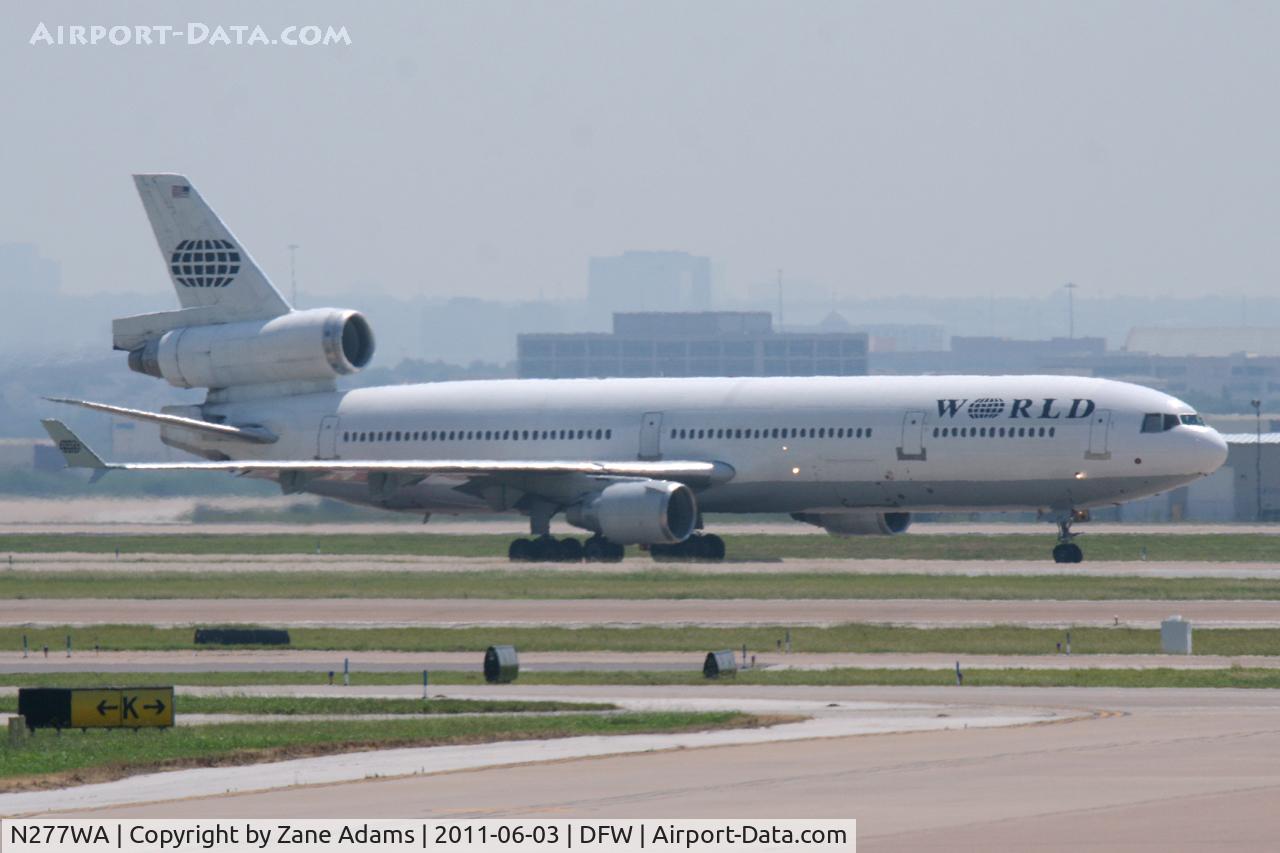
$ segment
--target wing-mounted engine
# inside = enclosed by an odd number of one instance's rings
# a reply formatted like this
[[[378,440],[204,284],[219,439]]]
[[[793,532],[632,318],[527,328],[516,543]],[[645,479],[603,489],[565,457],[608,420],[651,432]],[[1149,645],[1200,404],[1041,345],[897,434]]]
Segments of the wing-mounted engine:
[[[793,519],[824,528],[830,535],[844,537],[867,535],[896,535],[906,532],[911,523],[910,512],[856,512],[854,513],[796,513],[792,515]]]
[[[684,541],[694,532],[698,515],[697,505],[692,491],[683,484],[660,479],[615,483],[566,510],[566,519],[575,526],[596,532],[612,542],[619,544],[671,544]]]
[[[369,363],[374,351],[374,338],[368,321],[356,310],[314,309],[287,313],[270,319],[201,325],[181,326],[139,340],[140,334],[116,334],[117,348],[129,348],[129,367],[134,371],[164,379],[177,387],[225,388],[230,386],[299,381],[324,381],[356,372]]]

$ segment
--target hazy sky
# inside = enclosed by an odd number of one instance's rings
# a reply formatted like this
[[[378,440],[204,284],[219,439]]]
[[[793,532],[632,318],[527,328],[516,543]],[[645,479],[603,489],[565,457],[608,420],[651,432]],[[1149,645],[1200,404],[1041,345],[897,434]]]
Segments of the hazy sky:
[[[2,136],[0,242],[32,241],[61,262],[69,290],[167,290],[162,265],[128,175],[134,171],[185,171],[279,284],[288,282],[287,243],[297,243],[304,290],[340,290],[363,282],[393,293],[467,294],[508,299],[583,295],[588,256],[641,248],[684,249],[714,257],[727,288],[743,289],[771,279],[777,267],[843,294],[1038,295],[1075,279],[1085,295],[1262,295],[1276,291],[1280,216],[1280,4],[1272,2],[608,2],[414,3],[13,3],[0,8]],[[288,24],[346,25],[351,47],[52,47],[27,44],[41,21],[56,24],[259,24],[272,35]]]

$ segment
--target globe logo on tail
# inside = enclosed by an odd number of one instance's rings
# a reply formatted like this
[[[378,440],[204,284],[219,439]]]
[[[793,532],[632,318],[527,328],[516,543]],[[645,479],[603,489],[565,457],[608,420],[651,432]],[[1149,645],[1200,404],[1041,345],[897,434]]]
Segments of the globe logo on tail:
[[[187,287],[224,287],[230,284],[240,269],[241,255],[237,247],[226,239],[189,239],[180,242],[171,255],[171,271],[175,281]]]

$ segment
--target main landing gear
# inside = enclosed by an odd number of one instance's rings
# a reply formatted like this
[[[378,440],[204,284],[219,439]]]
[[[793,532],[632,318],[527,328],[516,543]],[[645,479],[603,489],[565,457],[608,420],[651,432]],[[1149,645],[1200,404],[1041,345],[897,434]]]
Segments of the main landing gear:
[[[1073,540],[1078,534],[1071,531],[1071,524],[1077,520],[1086,520],[1088,516],[1085,511],[1072,511],[1064,517],[1058,519],[1057,523],[1059,531],[1058,543],[1053,549],[1053,558],[1056,563],[1080,563],[1084,560],[1082,550]]]
[[[590,562],[619,562],[623,559],[625,548],[595,535],[584,542],[574,538],[557,539],[547,534],[530,539],[522,538],[514,540],[509,546],[508,557],[513,562],[554,562],[575,563],[585,561]]]
[[[656,561],[664,562],[673,561],[719,562],[724,559],[726,551],[724,541],[718,535],[697,533],[682,542],[669,545],[652,545],[649,549],[651,557]]]

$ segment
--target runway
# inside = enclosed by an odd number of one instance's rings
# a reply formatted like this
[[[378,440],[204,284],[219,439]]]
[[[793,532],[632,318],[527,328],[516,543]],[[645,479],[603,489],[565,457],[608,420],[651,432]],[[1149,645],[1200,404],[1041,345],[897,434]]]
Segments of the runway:
[[[318,685],[330,670],[340,679],[344,660],[349,661],[356,685],[362,673],[395,672],[481,671],[483,648],[470,652],[394,652],[293,650],[109,652],[79,652],[69,658],[54,649],[47,659],[38,654],[25,658],[14,652],[0,652],[0,674],[97,672],[101,673],[250,672],[316,672]],[[1268,655],[1060,654],[1050,647],[1042,654],[852,653],[783,653],[770,649],[748,649],[758,668],[813,670],[843,668],[952,670],[958,661],[967,669],[1169,669],[1280,668],[1280,656]],[[598,671],[701,671],[705,653],[692,652],[519,652],[521,672]],[[0,696],[17,689],[0,687]]]
[[[318,627],[621,626],[826,626],[850,623],[873,623],[925,627],[952,627],[1006,624],[1033,626],[1098,626],[1157,627],[1162,620],[1178,613],[1201,627],[1280,627],[1280,601],[1250,600],[1171,601],[1129,600],[1092,601],[908,599],[728,599],[630,600],[608,599],[295,599],[26,599],[0,612],[0,626],[131,624],[182,626],[202,624],[255,624],[288,627]]]
[[[1280,813],[1273,806],[1280,794],[1280,699],[1274,691],[1240,691],[917,688],[741,688],[720,689],[713,694],[735,702],[852,703],[877,716],[873,702],[901,706],[905,715],[956,711],[1061,720],[1046,724],[861,735],[570,758],[420,775],[122,806],[92,812],[102,817],[322,817],[341,812],[370,817],[693,817],[722,816],[857,817],[860,841],[879,851],[978,849],[1271,849],[1280,830]],[[655,697],[656,688],[578,688],[521,688],[525,697]],[[672,702],[706,696],[711,688],[672,688],[659,691]],[[170,800],[182,790],[172,788],[158,799]]]
[[[376,572],[435,573],[444,572],[564,573],[610,575],[644,572],[670,574],[715,575],[757,574],[908,575],[1127,577],[1168,578],[1194,577],[1227,578],[1280,578],[1280,562],[1143,561],[1092,561],[1082,565],[1056,564],[1050,561],[984,560],[852,559],[790,558],[767,561],[728,561],[721,563],[656,563],[647,556],[634,555],[618,564],[581,563],[513,564],[506,559],[392,555],[271,554],[267,555],[127,554],[116,560],[112,555],[63,552],[11,554],[13,569],[47,574],[73,572],[122,574],[175,573],[209,574],[247,572],[371,573]]]

